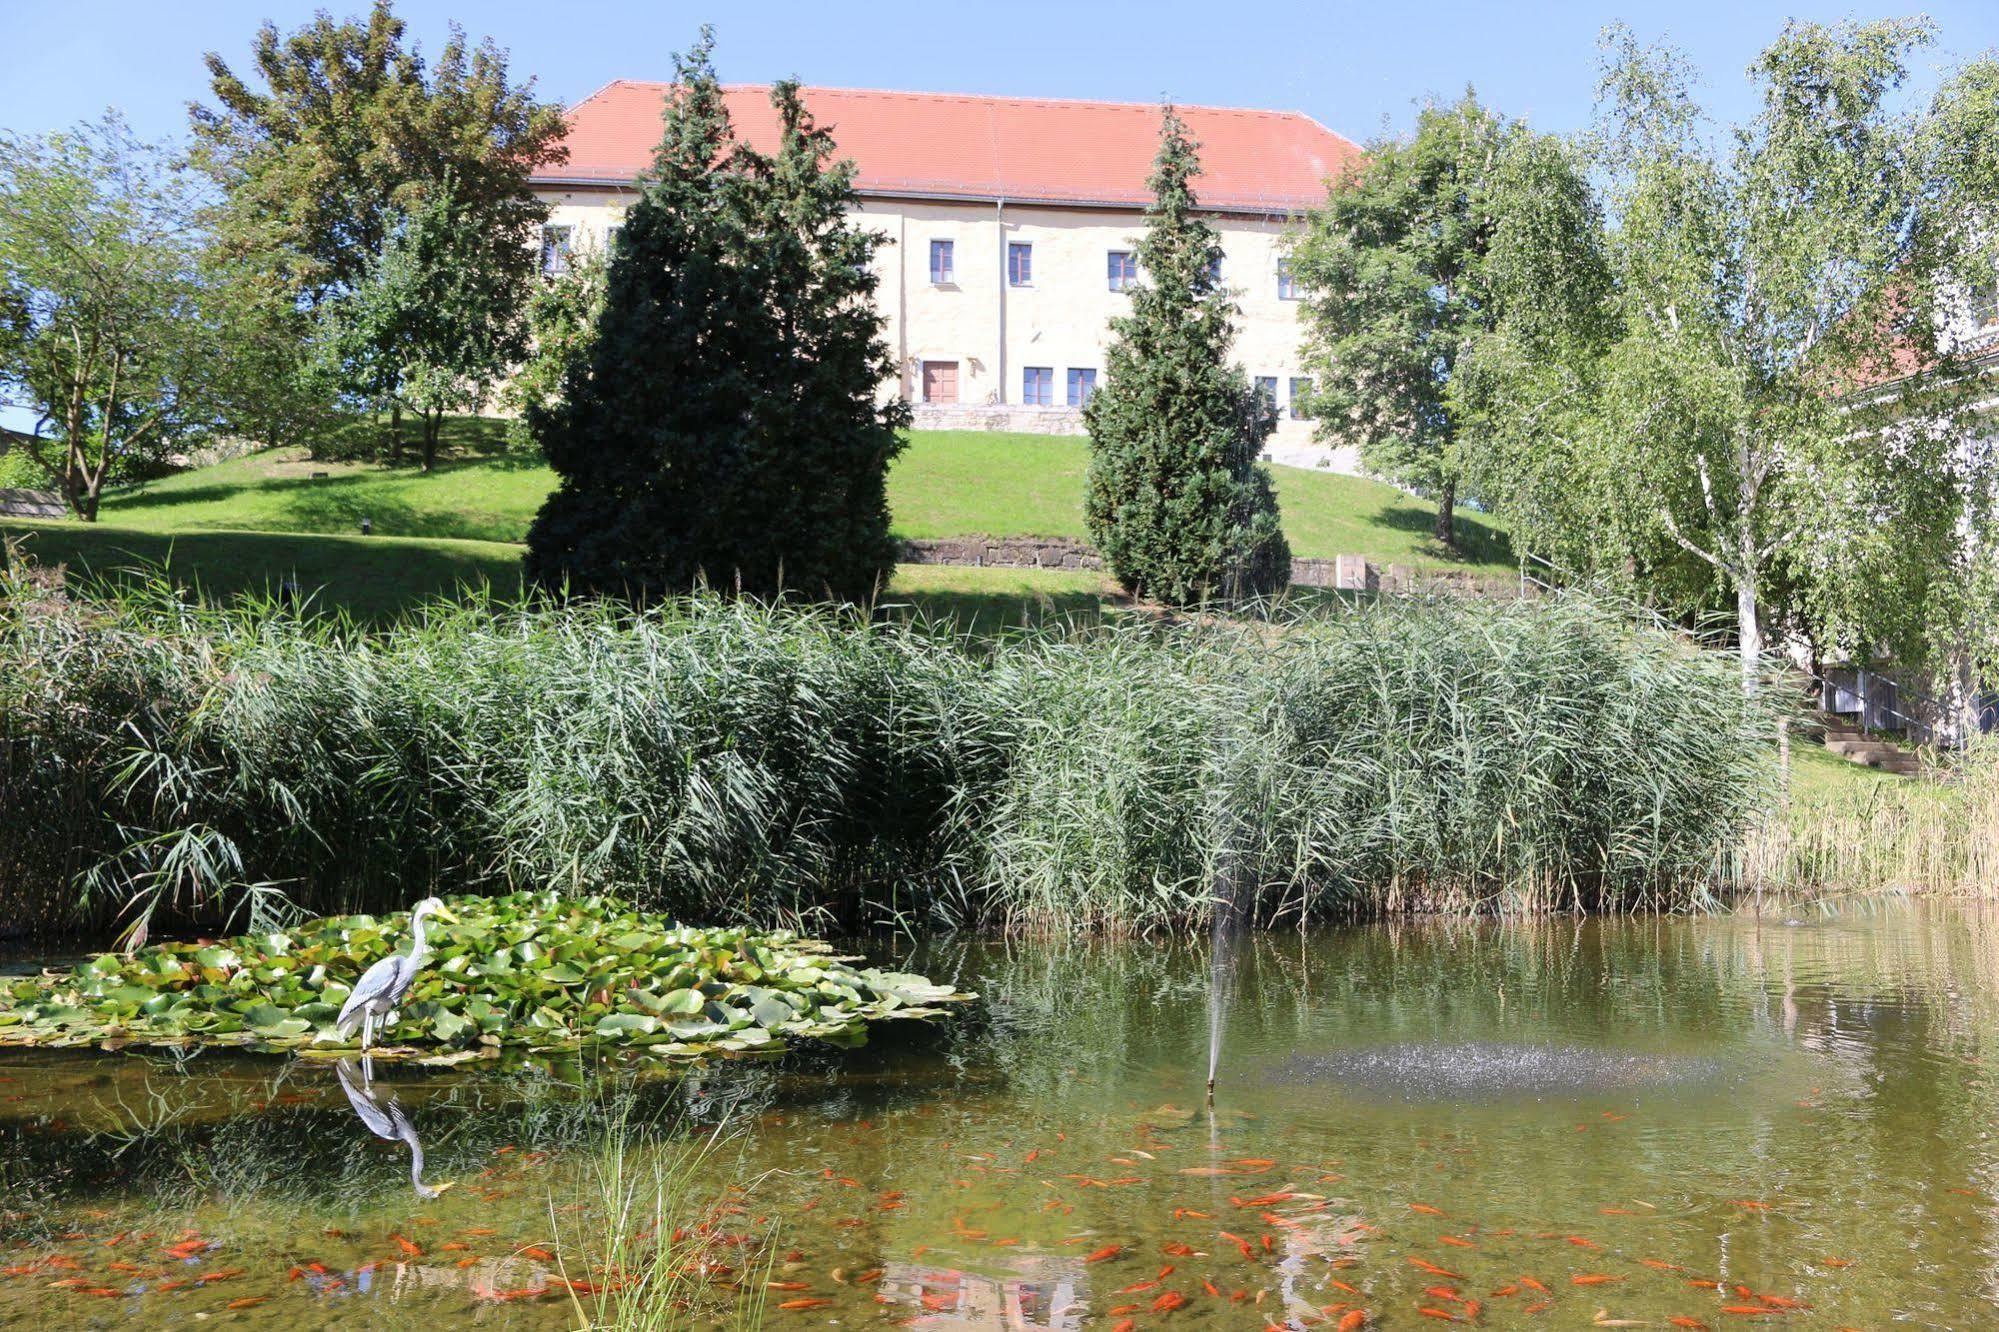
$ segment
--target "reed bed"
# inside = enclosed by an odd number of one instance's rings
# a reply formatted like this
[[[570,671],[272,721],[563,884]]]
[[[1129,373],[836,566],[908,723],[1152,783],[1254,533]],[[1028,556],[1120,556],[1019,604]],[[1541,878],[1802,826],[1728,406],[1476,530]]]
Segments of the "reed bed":
[[[1401,602],[1267,620],[1127,623],[971,641],[943,627],[700,598],[638,612],[599,606],[444,605],[382,633],[261,603],[186,605],[161,586],[70,599],[15,573],[0,603],[0,881],[27,922],[128,920],[388,909],[434,889],[610,892],[691,920],[838,929],[940,924],[1048,931],[1198,927],[1226,899],[1259,923],[1397,911],[1680,908],[1701,903],[1772,795],[1768,716],[1742,696],[1728,665],[1583,596],[1527,603]]]
[[[1959,753],[1937,756],[1926,776],[1846,785],[1798,799],[1753,831],[1741,849],[1739,880],[1748,887],[1803,898],[1886,892],[1934,894],[1990,893],[1999,882],[1999,743],[1987,739]]]

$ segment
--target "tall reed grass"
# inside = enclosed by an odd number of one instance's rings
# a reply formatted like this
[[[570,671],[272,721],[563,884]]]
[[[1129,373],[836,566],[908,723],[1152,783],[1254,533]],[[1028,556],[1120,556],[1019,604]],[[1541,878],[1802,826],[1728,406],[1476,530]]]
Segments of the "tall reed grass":
[[[1678,907],[1699,901],[1771,795],[1767,721],[1725,665],[1589,599],[1384,604],[1272,622],[1135,623],[974,643],[935,627],[697,598],[639,613],[600,607],[445,606],[379,635],[269,605],[187,606],[159,587],[73,602],[14,575],[0,607],[0,877],[26,916],[193,913],[384,909],[431,890],[547,886],[619,893],[693,919],[847,928],[930,922],[1035,930],[1134,929],[1201,924],[1223,891],[1262,922],[1397,910]]]

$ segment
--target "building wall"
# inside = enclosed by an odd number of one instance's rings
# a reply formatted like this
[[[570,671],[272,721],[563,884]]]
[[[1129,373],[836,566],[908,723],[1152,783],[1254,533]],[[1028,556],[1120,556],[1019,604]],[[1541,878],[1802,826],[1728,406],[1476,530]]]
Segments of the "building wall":
[[[899,394],[914,404],[926,426],[1074,433],[1078,426],[1066,396],[1071,368],[1103,370],[1109,320],[1127,308],[1128,297],[1109,289],[1108,253],[1134,249],[1144,221],[1137,211],[871,198],[861,200],[858,218],[889,241],[876,254],[886,339],[900,366]],[[1328,448],[1312,440],[1311,422],[1289,416],[1291,381],[1299,376],[1297,303],[1278,298],[1277,265],[1289,224],[1282,219],[1211,215],[1224,249],[1222,276],[1241,306],[1234,356],[1248,375],[1276,378],[1280,420],[1267,455],[1279,462],[1356,471],[1354,450]],[[599,245],[633,196],[625,192],[576,189],[543,191],[554,224],[573,227],[572,244]],[[922,405],[922,366],[925,361],[957,363],[957,408]],[[1025,370],[1045,367],[1052,375],[1052,406],[1025,406]],[[1007,247],[1014,242],[1032,246],[1031,282],[1017,286],[1008,283]],[[930,282],[931,241],[953,243],[953,280],[943,285]]]

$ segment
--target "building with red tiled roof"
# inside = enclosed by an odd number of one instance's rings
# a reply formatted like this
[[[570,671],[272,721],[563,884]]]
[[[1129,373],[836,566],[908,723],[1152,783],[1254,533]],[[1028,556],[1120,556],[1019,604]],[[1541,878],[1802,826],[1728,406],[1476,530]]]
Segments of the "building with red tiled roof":
[[[858,215],[892,242],[881,249],[878,300],[902,369],[898,391],[913,401],[921,425],[1075,432],[1102,363],[1108,320],[1123,308],[1160,127],[1155,105],[807,87],[805,103],[857,169]],[[1220,233],[1225,253],[1223,275],[1242,307],[1235,356],[1276,400],[1284,417],[1272,453],[1281,460],[1351,462],[1311,444],[1309,423],[1291,415],[1291,394],[1302,389],[1294,291],[1282,264],[1286,236],[1300,217],[1323,201],[1328,182],[1360,159],[1356,145],[1297,112],[1182,106],[1181,113],[1202,148],[1196,193]],[[536,177],[537,190],[554,209],[544,255],[556,265],[570,246],[606,243],[658,141],[668,84],[617,80],[569,110],[568,161]],[[724,91],[735,132],[758,149],[774,149],[779,129],[766,86],[733,84]]]

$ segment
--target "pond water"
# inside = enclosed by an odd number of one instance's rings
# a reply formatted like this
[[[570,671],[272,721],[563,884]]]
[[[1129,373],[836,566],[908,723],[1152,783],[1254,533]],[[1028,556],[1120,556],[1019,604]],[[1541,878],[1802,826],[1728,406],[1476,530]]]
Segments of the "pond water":
[[[1334,1327],[1362,1308],[1373,1326],[1607,1326],[1999,1327],[1999,912],[1940,904],[1887,904],[1781,917],[1504,924],[1417,923],[1247,937],[1237,946],[1213,1112],[1201,1103],[1209,1052],[1206,942],[882,944],[870,950],[984,996],[969,1017],[937,1032],[886,1030],[865,1050],[807,1052],[646,1083],[565,1066],[489,1071],[348,1068],[265,1057],[0,1052],[0,1164],[5,1183],[0,1322],[81,1327],[189,1321],[265,1326],[556,1327],[595,1319],[642,1250],[668,1239],[677,1276],[650,1301],[664,1324],[762,1298],[738,1323],[939,1328]],[[421,1143],[423,1194],[412,1187],[409,1137]]]

